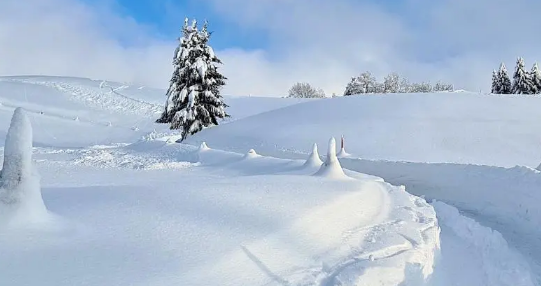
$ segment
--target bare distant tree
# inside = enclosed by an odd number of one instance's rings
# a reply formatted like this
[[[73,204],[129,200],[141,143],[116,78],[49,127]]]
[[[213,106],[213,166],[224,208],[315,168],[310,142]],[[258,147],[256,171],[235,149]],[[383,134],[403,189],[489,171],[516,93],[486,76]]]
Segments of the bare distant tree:
[[[290,89],[288,93],[288,97],[293,98],[324,98],[326,97],[324,91],[321,89],[316,88],[312,86],[308,83],[299,83],[301,82],[294,84]]]
[[[448,84],[440,82],[437,82],[432,90],[436,92],[447,91],[449,92],[454,91],[454,88],[452,84]],[[496,76],[496,73],[495,74]]]

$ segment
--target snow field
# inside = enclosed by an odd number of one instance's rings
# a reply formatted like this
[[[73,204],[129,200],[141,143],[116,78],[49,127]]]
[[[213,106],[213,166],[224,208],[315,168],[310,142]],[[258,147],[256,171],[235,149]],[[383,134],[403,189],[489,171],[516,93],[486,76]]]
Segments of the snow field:
[[[347,151],[355,157],[374,160],[402,161],[426,163],[446,163],[477,164],[510,167],[518,165],[536,168],[541,161],[541,97],[512,95],[508,96],[486,95],[463,92],[462,93],[398,94],[340,97],[304,102],[241,119],[219,127],[205,129],[185,142],[198,145],[201,141],[215,142],[216,148],[239,152],[251,148],[258,150],[261,154],[280,157],[285,155],[297,158],[304,156],[305,145],[315,143],[325,147],[329,136],[345,137]]]
[[[122,164],[101,168],[74,164],[79,155],[57,156],[57,161],[42,160],[37,163],[43,174],[43,197],[49,210],[67,220],[65,228],[46,231],[42,234],[31,233],[1,236],[0,252],[7,254],[0,259],[0,276],[11,285],[66,285],[111,284],[120,285],[282,285],[286,282],[293,285],[369,285],[385,277],[382,285],[395,285],[405,278],[423,282],[431,274],[438,247],[438,227],[433,208],[425,202],[408,194],[404,190],[368,176],[347,180],[313,176],[319,166],[306,167],[303,160],[282,160],[258,155],[254,151],[243,154],[223,152],[208,147],[179,149],[177,144],[156,141],[140,141],[130,146],[109,148],[132,154],[155,153],[176,154],[181,161],[191,158],[200,162],[180,171],[173,169],[151,170],[133,169]],[[73,180],[73,172],[86,174]],[[20,236],[33,238],[21,244]],[[32,249],[31,253],[23,255],[25,249]],[[26,275],[29,268],[35,275]],[[37,157],[47,155],[43,150]]]
[[[124,110],[137,106],[163,105],[164,91],[122,84],[73,78],[22,77],[0,80],[0,121],[8,123],[15,107],[22,105],[34,128],[34,159],[41,174],[43,197],[52,221],[10,231],[0,230],[0,280],[11,285],[371,285],[498,285],[540,285],[539,209],[536,205],[540,172],[517,164],[535,167],[541,162],[539,143],[539,98],[516,96],[484,96],[468,93],[368,96],[307,101],[275,98],[227,98],[233,122],[207,129],[189,140],[191,145],[173,144],[178,137],[148,119],[153,117]],[[345,168],[340,176],[314,176],[331,156],[320,156],[310,144],[327,147],[329,137],[345,135],[347,152],[341,150],[333,160]],[[407,193],[438,200],[430,205]],[[418,161],[414,163],[384,161],[380,159]],[[0,138],[4,139],[8,130],[0,128]],[[466,164],[496,164],[507,168]]]

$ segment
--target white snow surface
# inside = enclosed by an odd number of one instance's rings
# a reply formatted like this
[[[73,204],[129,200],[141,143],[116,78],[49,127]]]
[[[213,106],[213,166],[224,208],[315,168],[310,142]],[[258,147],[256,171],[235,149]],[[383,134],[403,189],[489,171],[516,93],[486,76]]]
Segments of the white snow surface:
[[[299,100],[280,98],[226,97],[230,121],[189,138],[188,145],[174,143],[179,136],[154,123],[165,98],[165,90],[88,79],[37,76],[0,78],[0,138],[4,139],[14,107],[22,106],[34,129],[33,159],[41,175],[43,201],[56,220],[30,229],[0,230],[0,280],[7,285],[236,285],[540,285],[541,214],[538,206],[541,171],[515,165],[536,166],[541,160],[539,146],[539,98],[519,96],[483,96],[467,92],[439,94],[367,96],[313,100]],[[336,149],[327,156],[312,155],[314,143],[327,147],[329,138],[345,135],[347,155],[336,158]],[[322,158],[344,172],[340,177],[314,176],[324,165]],[[468,164],[491,164],[507,168]],[[404,159],[418,163],[395,162]]]

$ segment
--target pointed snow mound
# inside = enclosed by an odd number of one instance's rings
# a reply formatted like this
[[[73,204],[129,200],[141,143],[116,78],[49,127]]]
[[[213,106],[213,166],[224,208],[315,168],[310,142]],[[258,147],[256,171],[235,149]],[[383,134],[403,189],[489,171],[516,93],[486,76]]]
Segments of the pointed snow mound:
[[[541,163],[537,168],[538,171],[541,171]]]
[[[334,137],[332,137],[329,142],[328,151],[326,160],[318,171],[313,175],[317,176],[333,178],[349,178],[345,174],[337,157],[336,152],[336,142]]]
[[[324,163],[323,162],[320,158],[318,151],[318,148],[316,143],[313,144],[313,149],[311,153],[307,159],[303,166],[305,168],[309,168],[322,167],[320,166]]]
[[[206,151],[210,150],[211,149],[207,146],[206,142],[202,142],[199,148],[199,152]]]
[[[32,128],[29,120],[21,108],[17,108],[14,112],[5,142],[3,167],[0,176],[0,226],[11,225],[17,226],[23,224],[44,221],[49,217],[41,195],[40,178],[32,163]]]
[[[244,156],[243,159],[250,159],[260,157],[260,155],[258,155],[254,149],[250,149]]]

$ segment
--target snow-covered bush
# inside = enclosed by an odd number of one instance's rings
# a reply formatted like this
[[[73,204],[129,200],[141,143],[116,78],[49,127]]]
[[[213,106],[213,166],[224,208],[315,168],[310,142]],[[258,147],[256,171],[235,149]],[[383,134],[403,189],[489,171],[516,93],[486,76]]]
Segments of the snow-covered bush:
[[[32,128],[29,120],[21,108],[17,108],[14,112],[5,142],[3,167],[0,173],[0,219],[3,224],[14,224],[39,221],[46,218],[47,212],[41,195],[40,178],[32,163]]]
[[[304,83],[298,82],[300,83],[295,83],[290,89],[288,93],[288,97],[293,98],[325,98],[326,96],[323,90],[314,87],[308,83]]]

